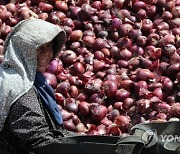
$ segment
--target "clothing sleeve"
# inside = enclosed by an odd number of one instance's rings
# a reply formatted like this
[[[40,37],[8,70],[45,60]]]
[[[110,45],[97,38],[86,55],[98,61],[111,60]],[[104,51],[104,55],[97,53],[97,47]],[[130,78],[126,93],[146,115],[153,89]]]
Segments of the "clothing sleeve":
[[[29,90],[29,92],[24,95],[12,105],[9,115],[8,120],[9,126],[12,133],[14,137],[16,137],[19,143],[26,148],[34,149],[35,148],[54,143],[59,143],[60,141],[53,137],[53,133],[49,131],[49,127],[46,120],[43,110],[39,102],[34,88],[33,90],[33,88]]]

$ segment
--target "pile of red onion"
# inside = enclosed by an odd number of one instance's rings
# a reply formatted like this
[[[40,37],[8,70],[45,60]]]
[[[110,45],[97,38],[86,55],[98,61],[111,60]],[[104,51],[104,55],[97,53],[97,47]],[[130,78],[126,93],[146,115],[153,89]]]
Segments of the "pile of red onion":
[[[6,36],[19,21],[33,17],[42,19],[48,21],[65,29],[68,37],[64,47],[56,59],[52,61],[44,74],[47,78],[49,84],[53,87],[58,105],[63,115],[64,125],[66,129],[83,134],[100,135],[114,135],[127,134],[134,125],[140,123],[146,123],[150,121],[154,121],[159,122],[173,120],[179,120],[180,116],[180,0],[97,0],[93,1],[89,0],[51,0],[47,1],[43,0],[18,0],[13,3],[4,4],[0,5],[0,32],[1,36],[0,43],[0,62],[3,58],[3,46]]]

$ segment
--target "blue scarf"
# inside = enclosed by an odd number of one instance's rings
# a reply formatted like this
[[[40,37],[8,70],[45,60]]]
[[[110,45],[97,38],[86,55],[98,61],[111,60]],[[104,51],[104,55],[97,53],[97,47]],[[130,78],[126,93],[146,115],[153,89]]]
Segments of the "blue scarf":
[[[55,97],[53,89],[47,82],[46,78],[41,72],[37,71],[36,74],[35,80],[34,84],[37,89],[38,92],[42,101],[42,102],[48,111],[51,117],[56,124],[57,125],[62,125],[63,121],[61,113],[56,103]]]

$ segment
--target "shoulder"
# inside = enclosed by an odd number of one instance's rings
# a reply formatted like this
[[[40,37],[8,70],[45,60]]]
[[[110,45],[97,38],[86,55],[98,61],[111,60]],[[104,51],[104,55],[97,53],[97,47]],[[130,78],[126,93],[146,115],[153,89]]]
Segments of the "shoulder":
[[[25,107],[32,108],[36,107],[35,108],[39,107],[38,94],[37,94],[35,86],[32,86],[28,91],[28,92],[21,96],[13,105],[13,107],[20,107],[24,106]]]
[[[27,99],[37,98],[38,94],[37,96],[37,91],[35,86],[33,85],[25,94],[21,96],[18,100]]]

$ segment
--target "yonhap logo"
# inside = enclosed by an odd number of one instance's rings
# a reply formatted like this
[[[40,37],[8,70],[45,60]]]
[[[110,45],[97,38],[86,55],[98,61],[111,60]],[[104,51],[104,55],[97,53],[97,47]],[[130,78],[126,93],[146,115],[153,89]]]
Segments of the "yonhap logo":
[[[147,148],[152,146],[156,144],[158,140],[157,131],[153,129],[154,130],[148,130],[143,133],[142,138],[141,138],[145,145],[146,148],[147,146]]]

